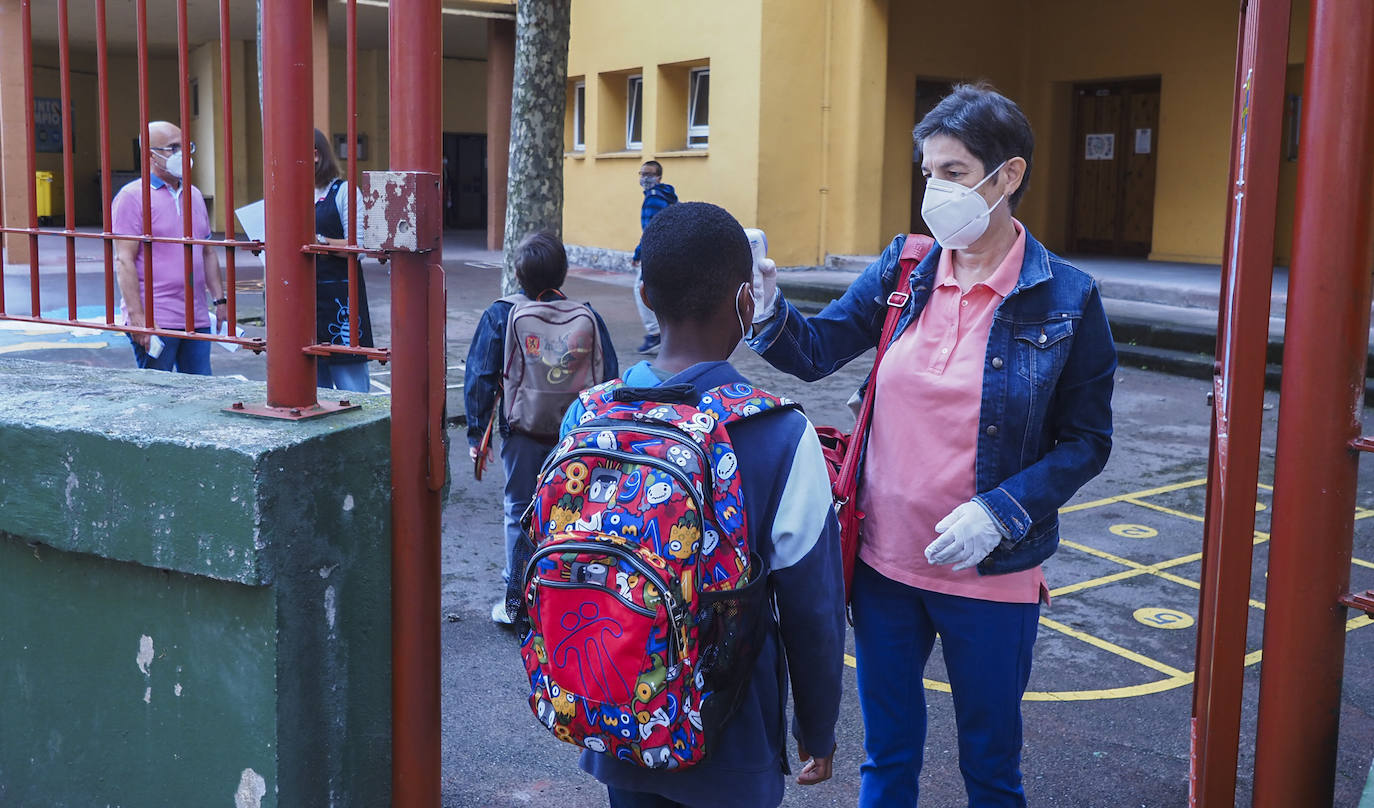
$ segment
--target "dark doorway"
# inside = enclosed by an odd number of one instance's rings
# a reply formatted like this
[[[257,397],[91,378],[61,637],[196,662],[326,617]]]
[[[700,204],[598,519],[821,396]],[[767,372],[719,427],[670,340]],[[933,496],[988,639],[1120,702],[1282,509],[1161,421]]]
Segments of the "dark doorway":
[[[487,195],[486,134],[446,133],[444,135],[444,171],[443,175],[444,227],[450,229],[485,229],[487,222]]]
[[[915,90],[915,111],[913,128],[946,96],[951,92],[954,82],[948,79],[917,78]],[[912,155],[911,209],[909,233],[931,235],[921,215],[921,207],[926,183],[921,171],[920,162],[921,157],[913,142]]]
[[[1150,79],[1079,84],[1074,87],[1074,155],[1073,200],[1069,240],[1072,251],[1146,257],[1151,250],[1157,159],[1159,142],[1160,79]]]

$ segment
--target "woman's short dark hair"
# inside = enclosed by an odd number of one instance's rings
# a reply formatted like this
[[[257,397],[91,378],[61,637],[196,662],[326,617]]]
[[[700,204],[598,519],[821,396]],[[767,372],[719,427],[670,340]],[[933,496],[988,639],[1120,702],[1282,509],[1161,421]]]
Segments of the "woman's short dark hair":
[[[936,135],[947,135],[961,142],[982,164],[986,173],[990,173],[1008,159],[1019,156],[1025,160],[1026,168],[1020,185],[1008,200],[1010,209],[1015,208],[1029,186],[1034,139],[1029,122],[1017,104],[999,93],[989,83],[957,84],[918,124],[912,134],[918,151],[925,140]]]
[[[314,183],[317,188],[327,187],[332,181],[340,176],[340,169],[331,144],[328,137],[319,129],[314,129],[314,147],[320,158],[315,168],[314,177]]]
[[[566,280],[568,265],[565,247],[559,238],[550,232],[541,230],[526,235],[515,248],[513,261],[517,281],[527,296],[536,297],[549,290],[559,289]]]

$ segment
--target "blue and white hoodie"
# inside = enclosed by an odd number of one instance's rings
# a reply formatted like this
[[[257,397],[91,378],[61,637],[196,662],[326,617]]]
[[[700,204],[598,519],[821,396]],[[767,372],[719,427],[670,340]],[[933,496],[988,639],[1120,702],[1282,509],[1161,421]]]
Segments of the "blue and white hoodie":
[[[727,426],[739,462],[752,548],[766,560],[777,616],[760,653],[744,699],[704,762],[683,771],[656,771],[634,766],[591,751],[583,751],[579,766],[605,784],[620,789],[654,793],[689,806],[756,808],[779,805],[784,791],[786,689],[790,677],[794,706],[793,734],[811,754],[828,755],[835,747],[834,731],[839,711],[845,632],[843,584],[838,527],[834,517],[828,476],[815,430],[800,410],[780,410]],[[622,377],[629,386],[642,387],[688,383],[701,393],[720,385],[747,381],[726,361],[697,364],[663,382],[646,361],[634,365]],[[577,424],[585,408],[576,401],[563,421],[563,434]]]

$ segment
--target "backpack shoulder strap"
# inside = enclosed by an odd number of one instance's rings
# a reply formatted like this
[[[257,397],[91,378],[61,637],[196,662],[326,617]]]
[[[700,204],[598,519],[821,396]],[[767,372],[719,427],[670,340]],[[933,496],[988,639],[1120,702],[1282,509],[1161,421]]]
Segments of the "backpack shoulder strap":
[[[498,298],[498,302],[507,302],[516,305],[522,303],[531,302],[531,299],[521,292],[516,293]]]
[[[721,425],[727,425],[776,410],[796,409],[801,412],[801,406],[796,402],[788,398],[775,395],[746,383],[741,382],[723,385],[710,389],[702,395],[698,408],[713,415]]]

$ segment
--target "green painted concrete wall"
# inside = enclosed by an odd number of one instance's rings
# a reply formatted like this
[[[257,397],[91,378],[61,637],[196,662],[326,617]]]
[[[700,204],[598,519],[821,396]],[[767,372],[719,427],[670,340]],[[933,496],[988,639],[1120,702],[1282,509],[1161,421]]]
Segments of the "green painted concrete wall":
[[[388,401],[353,395],[361,410],[300,423],[265,421],[221,411],[232,401],[263,401],[262,385],[233,380],[0,359],[0,805],[7,806],[377,806],[390,804],[389,457]]]

